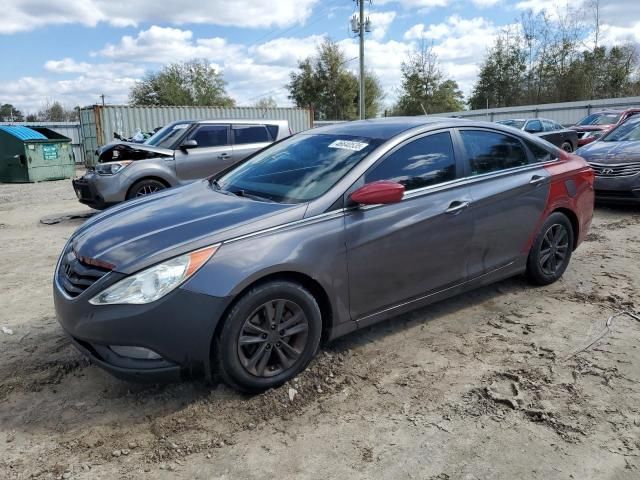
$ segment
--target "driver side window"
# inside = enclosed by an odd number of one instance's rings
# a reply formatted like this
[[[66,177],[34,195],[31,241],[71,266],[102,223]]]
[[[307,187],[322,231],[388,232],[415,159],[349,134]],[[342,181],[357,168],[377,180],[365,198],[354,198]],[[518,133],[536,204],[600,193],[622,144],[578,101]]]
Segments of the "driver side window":
[[[391,180],[404,185],[407,191],[432,185],[455,179],[456,175],[456,167],[451,137],[448,132],[442,132],[419,138],[397,149],[384,159],[370,171],[365,174],[365,183],[381,180]]]
[[[228,139],[228,126],[224,125],[202,125],[193,133],[190,139],[196,140],[198,144],[198,148],[225,146],[229,144]]]

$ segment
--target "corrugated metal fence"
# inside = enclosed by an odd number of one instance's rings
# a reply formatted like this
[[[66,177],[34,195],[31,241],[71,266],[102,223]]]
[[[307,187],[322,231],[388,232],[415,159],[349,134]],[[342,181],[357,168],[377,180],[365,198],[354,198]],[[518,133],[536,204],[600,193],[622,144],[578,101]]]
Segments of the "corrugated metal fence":
[[[311,128],[313,124],[311,111],[307,109],[289,108],[260,109],[252,107],[238,107],[230,108],[206,107],[140,106],[94,105],[80,109],[80,120],[82,133],[84,141],[85,158],[88,163],[94,162],[94,153],[97,148],[114,140],[114,132],[125,137],[130,137],[139,129],[143,132],[150,132],[171,122],[179,120],[252,119],[288,120],[291,130],[295,133]]]
[[[80,128],[80,124],[77,122],[0,122],[0,125],[23,125],[29,127],[43,127],[48,128],[71,139],[71,143],[73,150],[76,164],[81,164],[85,162],[84,149],[82,143],[82,138]]]
[[[545,104],[464,111],[441,113],[436,116],[453,116],[481,120],[494,121],[517,118],[539,117],[551,119],[565,126],[573,125],[588,114],[607,108],[627,108],[640,106],[640,97],[625,97],[620,98]]]

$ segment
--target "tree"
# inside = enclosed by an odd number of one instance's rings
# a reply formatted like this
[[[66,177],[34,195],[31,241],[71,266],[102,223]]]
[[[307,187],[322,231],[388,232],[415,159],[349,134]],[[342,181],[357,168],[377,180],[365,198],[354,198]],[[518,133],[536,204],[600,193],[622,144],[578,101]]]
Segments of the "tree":
[[[33,114],[28,114],[25,119],[27,123],[28,122],[37,122],[38,120],[37,115],[32,113]]]
[[[7,122],[14,122],[12,121],[21,122],[24,118],[22,112],[16,108],[11,104],[6,104],[0,105],[0,121]]]
[[[180,63],[175,63],[167,65],[158,72],[148,72],[142,81],[133,86],[130,92],[130,103],[136,105],[208,106],[231,107],[235,105],[235,101],[228,96],[225,89],[226,84],[221,73],[217,72],[205,59],[197,60],[198,59]]]
[[[316,55],[299,62],[299,71],[290,73],[291,82],[286,86],[289,90],[289,97],[299,107],[314,109],[315,119],[350,120],[358,118],[358,98],[359,92],[358,77],[346,67],[348,60],[338,44],[327,39],[317,47]],[[383,97],[382,89],[378,80],[371,72],[365,72],[365,110],[367,118],[376,117]]]
[[[418,115],[463,110],[463,95],[456,82],[450,79],[445,79],[440,69],[437,58],[431,47],[423,42],[419,49],[413,51],[401,65],[402,79],[398,100],[393,110],[395,115]]]
[[[519,105],[523,97],[523,88],[527,85],[526,64],[526,52],[521,37],[514,35],[508,30],[499,35],[494,45],[487,54],[480,68],[479,77],[473,89],[469,104],[472,109],[480,109],[488,107],[499,107]]]
[[[272,109],[277,108],[277,104],[273,97],[269,96],[270,97],[264,97],[258,100],[255,104],[255,108],[266,110],[264,109]]]
[[[64,122],[79,121],[79,107],[75,107],[71,109],[66,108],[62,103],[56,100],[52,101],[47,100],[40,109],[37,115],[37,121]]]

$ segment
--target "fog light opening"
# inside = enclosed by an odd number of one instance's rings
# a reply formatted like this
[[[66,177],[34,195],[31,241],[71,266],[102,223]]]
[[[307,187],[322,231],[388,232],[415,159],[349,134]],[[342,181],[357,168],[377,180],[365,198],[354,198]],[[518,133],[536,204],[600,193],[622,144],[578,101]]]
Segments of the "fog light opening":
[[[160,355],[152,350],[143,347],[131,346],[122,346],[110,345],[109,348],[115,353],[120,356],[125,357],[142,360],[157,360],[162,358]]]

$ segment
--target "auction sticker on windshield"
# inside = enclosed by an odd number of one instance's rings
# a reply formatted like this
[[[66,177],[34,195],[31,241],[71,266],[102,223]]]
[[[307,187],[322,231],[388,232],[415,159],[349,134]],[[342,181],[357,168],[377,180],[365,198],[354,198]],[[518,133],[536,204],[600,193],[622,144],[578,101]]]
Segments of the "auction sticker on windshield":
[[[329,145],[329,148],[346,149],[346,150],[359,151],[363,149],[369,144],[355,141],[337,140]]]

